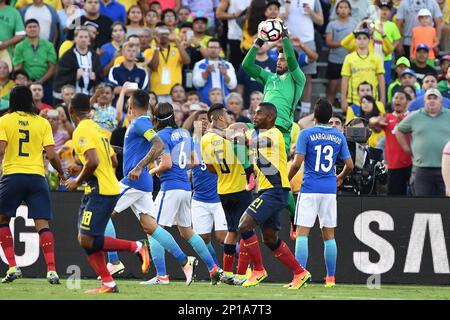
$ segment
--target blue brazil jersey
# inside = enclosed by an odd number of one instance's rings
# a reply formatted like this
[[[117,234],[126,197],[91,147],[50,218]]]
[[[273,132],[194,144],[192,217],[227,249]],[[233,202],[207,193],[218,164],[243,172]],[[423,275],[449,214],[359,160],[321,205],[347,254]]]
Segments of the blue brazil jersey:
[[[190,159],[190,155],[194,147],[192,138],[187,130],[180,128],[176,128],[166,127],[158,132],[158,135],[164,143],[164,153],[168,153],[171,155],[172,165],[171,169],[165,172],[160,175],[161,187],[162,191],[182,189],[181,190],[191,191],[190,183],[187,172],[187,166]]]
[[[193,189],[194,189],[193,199],[198,201],[210,203],[215,203],[220,202],[218,195],[217,184],[218,186],[218,178],[217,174],[213,174],[208,171],[206,165],[202,159],[201,155],[201,151],[200,144],[194,140],[194,144],[195,150],[201,163],[201,164],[193,169],[192,174]]]
[[[302,193],[311,193],[334,194],[337,192],[337,187],[336,176],[334,168],[337,159],[345,160],[351,157],[348,148],[345,136],[340,132],[334,128],[324,125],[319,125],[314,127],[303,130],[300,134],[296,146],[296,153],[305,155],[303,180],[301,190]]]
[[[129,172],[136,167],[139,162],[146,156],[152,146],[151,140],[157,135],[153,128],[151,120],[148,116],[141,116],[131,122],[126,132],[124,142],[123,167],[124,178],[120,181],[124,184],[135,189],[147,192],[153,192],[153,180],[147,169],[145,168],[140,176],[135,182],[128,179]]]

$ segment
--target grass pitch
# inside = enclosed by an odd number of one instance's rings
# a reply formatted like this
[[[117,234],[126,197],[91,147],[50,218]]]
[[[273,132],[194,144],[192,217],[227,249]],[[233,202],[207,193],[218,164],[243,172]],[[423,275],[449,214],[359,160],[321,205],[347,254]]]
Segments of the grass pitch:
[[[195,282],[188,287],[182,281],[171,281],[170,285],[164,286],[143,286],[136,280],[116,280],[121,293],[113,294],[91,295],[84,294],[85,290],[91,289],[99,286],[101,282],[93,280],[81,280],[81,289],[69,289],[66,280],[62,278],[60,286],[52,286],[44,279],[19,279],[9,284],[0,284],[0,300],[98,300],[227,300],[308,300],[312,299],[377,300],[394,300],[399,299],[403,300],[420,299],[450,299],[450,291],[448,286],[389,285],[381,285],[381,289],[369,289],[364,285],[355,285],[339,284],[334,288],[324,288],[323,284],[313,283],[299,290],[288,290],[282,286],[284,284],[263,283],[256,287],[250,288],[234,287],[223,284],[212,286],[206,282]]]

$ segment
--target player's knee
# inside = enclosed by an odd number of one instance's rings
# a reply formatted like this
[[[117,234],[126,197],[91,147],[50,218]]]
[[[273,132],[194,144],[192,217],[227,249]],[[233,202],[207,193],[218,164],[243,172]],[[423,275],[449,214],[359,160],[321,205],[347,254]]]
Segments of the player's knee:
[[[78,241],[81,247],[85,249],[91,249],[92,247],[92,239],[86,235],[80,234],[78,236]]]
[[[203,242],[207,243],[211,242],[211,238],[209,234],[201,234],[200,237],[205,241]]]
[[[221,233],[217,234],[216,232],[215,237],[216,242],[223,244],[225,239],[225,234],[219,234]]]

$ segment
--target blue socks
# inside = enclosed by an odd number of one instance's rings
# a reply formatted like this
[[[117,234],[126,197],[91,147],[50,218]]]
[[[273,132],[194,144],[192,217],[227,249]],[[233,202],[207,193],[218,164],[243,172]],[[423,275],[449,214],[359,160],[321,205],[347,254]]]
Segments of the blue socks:
[[[202,238],[198,235],[197,234],[193,234],[191,238],[187,241],[193,248],[207,266],[209,271],[213,270],[215,263],[205,243]]]
[[[334,277],[335,275],[336,264],[337,254],[337,248],[335,239],[331,239],[333,240],[328,240],[324,242],[324,257],[327,270],[327,276],[330,277]]]
[[[306,236],[298,236],[296,239],[295,254],[296,260],[300,263],[302,267],[306,268],[308,257],[308,237]]]
[[[152,260],[155,266],[156,270],[158,276],[163,276],[167,275],[165,261],[165,251],[164,247],[160,244],[161,243],[152,236],[148,238],[150,243],[150,250],[152,258]]]
[[[170,233],[163,228],[158,226],[154,233],[148,238],[150,242],[152,238],[155,240],[166,250],[175,257],[179,264],[183,266],[187,262],[187,258],[186,254],[182,251]],[[153,246],[151,249],[153,250]]]
[[[208,242],[206,245],[210,254],[213,259],[216,265],[217,264],[218,266],[218,262],[215,250],[211,242]]]
[[[105,236],[116,238],[116,234],[114,226],[111,219],[109,219],[108,223],[105,230]],[[112,263],[118,262],[120,260],[117,252],[115,251],[110,251],[112,252],[107,252],[109,262]]]

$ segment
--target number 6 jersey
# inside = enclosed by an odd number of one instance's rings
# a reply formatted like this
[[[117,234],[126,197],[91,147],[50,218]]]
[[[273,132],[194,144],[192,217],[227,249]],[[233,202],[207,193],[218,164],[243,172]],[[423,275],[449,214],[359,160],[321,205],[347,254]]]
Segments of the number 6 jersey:
[[[13,112],[5,115],[0,118],[0,141],[7,142],[3,164],[3,175],[16,174],[37,174],[43,176],[45,175],[43,160],[43,148],[47,146],[54,145],[54,141],[50,124],[47,120],[37,115],[33,115],[25,112]]]
[[[218,175],[218,194],[222,195],[227,194],[240,192],[246,189],[246,175],[243,167],[235,153],[231,142],[214,133],[208,132],[201,138],[201,152],[203,160],[206,164],[213,165],[215,170]]]
[[[301,132],[296,145],[296,153],[305,155],[304,164],[304,172],[303,181],[301,189],[301,193],[310,193],[333,194],[337,193],[337,185],[336,176],[334,168],[337,158],[344,160],[351,158],[348,148],[345,136],[340,132],[334,128],[324,125],[319,125],[306,129]]]

